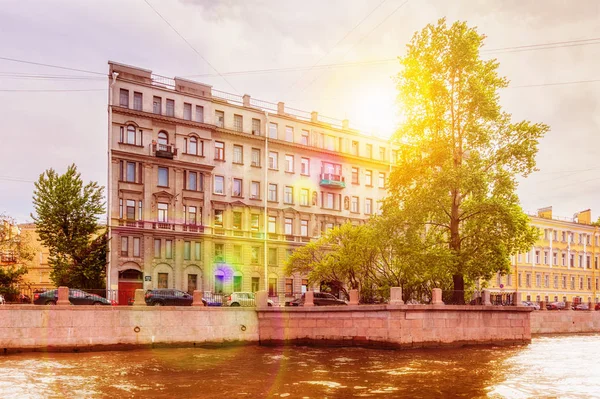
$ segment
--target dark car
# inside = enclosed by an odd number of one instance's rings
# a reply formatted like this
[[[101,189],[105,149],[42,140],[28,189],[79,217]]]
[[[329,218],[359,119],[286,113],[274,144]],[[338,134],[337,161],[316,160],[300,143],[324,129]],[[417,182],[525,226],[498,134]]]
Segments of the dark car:
[[[600,303],[598,303],[596,304],[594,309],[596,310],[600,310]]]
[[[571,308],[574,310],[589,310],[589,307],[587,303],[580,303],[575,305]]]
[[[69,302],[73,305],[116,305],[116,303],[98,295],[88,293],[78,289],[69,289]],[[33,303],[37,305],[56,305],[58,298],[58,290],[47,290],[46,292],[35,293]]]
[[[345,305],[347,305],[346,302],[337,298],[331,294],[328,293],[314,292],[314,297],[313,302],[315,306]],[[285,306],[304,306],[305,294],[302,294],[302,296],[292,301],[285,302]]]
[[[547,305],[547,310],[564,310],[565,308],[565,302],[552,302]]]
[[[152,289],[145,292],[145,301],[148,306],[191,306],[193,301],[193,296],[183,291],[174,289]]]

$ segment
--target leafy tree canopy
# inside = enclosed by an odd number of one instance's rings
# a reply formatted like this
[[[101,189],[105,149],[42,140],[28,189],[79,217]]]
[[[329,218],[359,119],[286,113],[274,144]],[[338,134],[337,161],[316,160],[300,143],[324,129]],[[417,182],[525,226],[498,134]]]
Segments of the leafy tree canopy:
[[[402,69],[397,78],[398,98],[404,121],[395,137],[400,145],[398,164],[390,176],[388,194],[384,211],[417,237],[434,237],[427,245],[447,250],[445,264],[449,265],[448,273],[452,276],[456,303],[464,302],[465,280],[488,279],[497,271],[506,272],[510,268],[509,255],[530,248],[538,234],[521,208],[516,194],[517,176],[526,176],[535,170],[535,158],[538,148],[538,140],[550,129],[545,124],[526,121],[512,121],[511,115],[502,110],[499,101],[499,91],[508,86],[508,80],[498,74],[498,62],[494,59],[484,60],[479,56],[485,37],[462,21],[449,25],[442,19],[435,25],[429,25],[415,34],[408,46],[406,56],[399,58]]]
[[[45,171],[35,184],[33,199],[36,214],[32,216],[36,225],[36,230],[43,244],[49,248],[49,263],[53,270],[50,276],[54,284],[80,288],[102,288],[105,283],[106,245],[107,235],[99,231],[96,218],[104,212],[104,203],[102,199],[103,188],[93,181],[85,185],[73,163],[62,176],[52,169]]]

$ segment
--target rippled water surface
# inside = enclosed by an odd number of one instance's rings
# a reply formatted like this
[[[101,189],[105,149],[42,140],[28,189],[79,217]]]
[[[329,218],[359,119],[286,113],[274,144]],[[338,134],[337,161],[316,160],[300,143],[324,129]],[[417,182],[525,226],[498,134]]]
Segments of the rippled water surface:
[[[74,397],[111,398],[119,397],[210,398],[343,398],[361,397],[382,398],[442,398],[453,397],[476,398],[583,398],[600,397],[600,334],[534,338],[530,345],[518,347],[497,347],[432,350],[398,351],[352,348],[333,348],[329,349],[300,347],[270,348],[254,346],[208,349],[197,348],[142,350],[137,351],[55,354],[28,353],[0,356],[0,398]]]

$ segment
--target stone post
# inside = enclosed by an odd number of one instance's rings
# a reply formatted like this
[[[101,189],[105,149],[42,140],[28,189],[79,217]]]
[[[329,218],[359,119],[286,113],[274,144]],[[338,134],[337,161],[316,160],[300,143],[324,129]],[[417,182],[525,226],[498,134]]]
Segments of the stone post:
[[[432,304],[435,305],[444,305],[442,298],[442,290],[439,288],[436,288],[432,289]]]
[[[69,300],[69,289],[68,287],[60,286],[62,287],[58,287],[58,296],[57,305],[69,305],[71,304]]]
[[[565,306],[564,310],[572,310],[572,303],[571,301],[567,301],[565,302]]]
[[[261,291],[257,291],[255,294],[255,304],[257,308],[264,308],[268,307],[268,293],[265,289]]]
[[[546,310],[546,305],[548,304],[544,301],[541,301],[539,302],[540,310]]]
[[[277,107],[277,111],[278,115],[285,115],[285,106],[284,102],[278,102]]]
[[[342,129],[347,130],[348,130],[349,126],[349,121],[348,119],[344,119],[342,122]]]
[[[308,291],[305,293],[305,297],[304,306],[306,307],[310,307],[314,306],[314,292],[312,291]]]
[[[588,302],[588,311],[594,311],[594,303],[590,302]]]
[[[492,304],[490,298],[490,291],[488,290],[482,290],[482,305],[487,306],[491,306]]]
[[[518,292],[515,292],[513,295],[513,305],[516,306],[521,306],[520,295]]]
[[[358,305],[359,303],[359,291],[355,289],[353,290],[349,290],[349,305]]]
[[[146,306],[145,299],[145,290],[143,289],[136,289],[135,292],[134,301],[133,306]]]
[[[393,305],[403,305],[404,303],[403,299],[402,298],[402,288],[400,287],[391,287],[390,290],[390,304]]]
[[[311,122],[315,123],[318,122],[318,112],[314,111],[312,112],[311,113]]]
[[[192,306],[204,306],[204,304],[202,301],[202,291],[198,290],[194,290],[193,293],[193,301]]]
[[[244,94],[243,97],[243,106],[245,107],[249,107],[250,105],[250,95],[246,94]]]

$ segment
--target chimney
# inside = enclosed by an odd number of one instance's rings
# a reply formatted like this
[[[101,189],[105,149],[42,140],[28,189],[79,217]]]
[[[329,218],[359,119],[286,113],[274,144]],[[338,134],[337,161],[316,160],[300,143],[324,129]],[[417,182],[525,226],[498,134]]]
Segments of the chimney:
[[[284,102],[278,102],[277,107],[277,111],[278,115],[285,115],[285,106]]]
[[[591,210],[589,209],[582,211],[577,214],[577,221],[578,223],[587,224],[591,224]]]
[[[244,94],[243,97],[243,106],[246,107],[250,107],[250,95],[246,94]]]
[[[552,219],[552,206],[547,207],[541,208],[537,210],[537,216],[541,218],[550,219]]]
[[[314,111],[312,112],[311,113],[311,122],[317,123],[318,121],[318,112]]]

